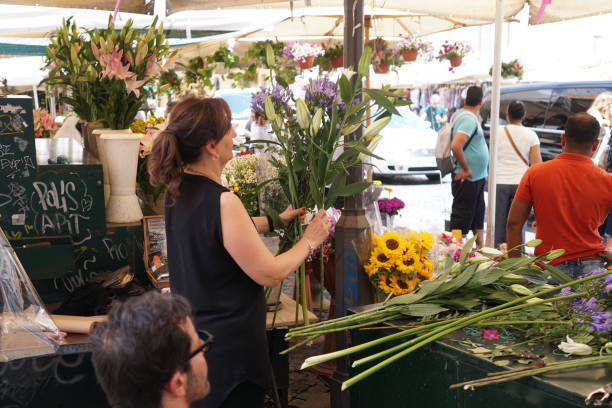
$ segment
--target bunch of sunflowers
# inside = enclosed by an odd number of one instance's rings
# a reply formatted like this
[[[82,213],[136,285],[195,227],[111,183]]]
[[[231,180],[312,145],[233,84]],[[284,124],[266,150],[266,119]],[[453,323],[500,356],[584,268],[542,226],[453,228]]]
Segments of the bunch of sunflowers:
[[[375,287],[387,294],[400,295],[412,292],[422,280],[429,280],[433,278],[434,268],[434,263],[430,258],[430,252],[433,246],[433,235],[427,232],[410,231],[403,235],[396,232],[389,232],[381,236],[375,235],[375,245],[364,268]]]

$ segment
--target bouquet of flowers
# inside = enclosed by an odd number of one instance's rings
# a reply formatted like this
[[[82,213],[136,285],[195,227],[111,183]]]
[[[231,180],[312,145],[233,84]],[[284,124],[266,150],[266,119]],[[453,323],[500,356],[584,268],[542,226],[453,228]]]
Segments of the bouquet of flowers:
[[[139,194],[143,200],[146,201],[153,210],[156,205],[155,204],[160,196],[165,190],[165,185],[161,184],[157,186],[152,186],[149,180],[148,168],[147,163],[154,142],[160,130],[166,119],[163,117],[156,117],[152,114],[147,120],[137,119],[131,124],[130,128],[133,133],[144,134],[144,136],[140,139],[138,167],[136,180]],[[152,201],[148,202],[150,197]]]
[[[383,199],[378,200],[378,207],[380,212],[386,214],[390,216],[397,215],[401,209],[405,208],[405,204],[400,198],[394,197],[395,198]]]
[[[409,34],[404,36],[400,34],[401,39],[398,44],[400,51],[409,50],[422,51],[428,53],[432,51],[432,47],[431,43],[419,38],[414,37],[414,36]]]
[[[467,42],[463,42],[459,41],[452,43],[445,41],[442,45],[439,51],[437,58],[440,60],[449,59],[452,57],[464,57],[468,53],[472,51],[472,47]]]
[[[286,59],[292,59],[297,62],[301,61],[309,57],[316,57],[325,54],[324,50],[321,46],[317,44],[313,44],[306,42],[302,43],[298,42],[291,43],[293,44],[288,45],[282,50],[282,54]]]
[[[389,232],[381,236],[374,235],[375,245],[371,252],[369,260],[364,268],[374,286],[386,294],[400,295],[412,292],[422,280],[431,280],[434,273],[434,262],[429,258],[433,245],[433,236],[427,232],[410,231],[404,235],[394,232]]]
[[[59,128],[55,122],[55,117],[50,114],[49,112],[44,109],[35,109],[33,113],[34,117],[34,133],[35,137],[42,138],[48,138],[53,137]]]
[[[224,180],[224,184],[233,190],[240,198],[250,216],[259,216],[258,189],[258,185],[256,175],[256,170],[258,155],[254,154],[248,154],[233,158],[224,168],[222,176]]]

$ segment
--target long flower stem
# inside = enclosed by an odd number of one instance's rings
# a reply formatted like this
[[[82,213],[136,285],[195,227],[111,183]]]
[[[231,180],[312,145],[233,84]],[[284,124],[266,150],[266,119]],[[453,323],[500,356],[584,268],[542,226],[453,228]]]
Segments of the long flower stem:
[[[584,296],[586,293],[580,293],[573,295],[540,300],[535,302],[518,305],[518,304],[545,292],[549,293],[554,290],[549,289],[533,295],[527,296],[487,310],[466,317],[440,327],[425,335],[409,341],[404,345],[411,345],[403,351],[366,370],[344,382],[342,386],[342,391],[408,354],[442,337],[455,331],[471,325],[484,318],[488,318],[540,304],[563,300],[571,299]],[[590,277],[582,279],[590,280]]]
[[[420,337],[408,342],[400,344],[391,348],[355,361],[353,362],[352,367],[358,367],[362,365],[381,358],[385,356],[406,348],[412,344],[416,343],[416,340],[420,340],[424,337]],[[571,322],[547,321],[525,321],[512,320],[508,321],[502,321],[482,322],[472,325],[475,327],[491,327],[499,325],[508,325],[531,324],[560,324],[571,325]]]
[[[518,373],[511,370],[505,373],[507,375],[501,375],[494,377],[490,377],[451,385],[449,388],[452,389],[462,387],[470,389],[483,386],[501,383],[552,371],[580,368],[594,365],[605,364],[612,364],[612,356],[603,356],[563,362],[555,364],[551,364],[541,368],[534,368],[530,370],[520,370]]]
[[[325,279],[325,274],[324,251],[324,244],[321,244],[320,249],[320,278],[320,306],[319,319],[323,321],[324,309],[323,311],[324,301],[324,295],[325,285],[324,287]]]
[[[279,354],[282,355],[286,354],[293,350],[311,342],[312,341],[317,337],[319,336],[315,335],[312,335],[314,336],[307,337],[307,338],[280,352]]]
[[[301,292],[301,302],[303,318],[304,322],[304,326],[308,326],[309,324],[308,298],[307,297],[306,277],[305,264],[303,263],[300,267]]]

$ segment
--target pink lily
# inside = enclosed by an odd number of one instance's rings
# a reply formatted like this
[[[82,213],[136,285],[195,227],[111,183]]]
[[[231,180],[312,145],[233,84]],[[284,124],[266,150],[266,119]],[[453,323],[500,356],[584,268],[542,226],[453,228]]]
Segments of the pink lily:
[[[145,76],[149,78],[154,77],[160,74],[161,70],[161,67],[157,61],[157,56],[154,54],[152,54],[148,57],[147,62],[146,72]]]
[[[101,76],[103,78],[108,76],[109,77],[119,79],[125,79],[132,78],[135,74],[129,71],[130,64],[123,65],[121,61],[123,55],[123,51],[115,49],[112,54],[104,54],[100,56],[100,64],[106,68],[102,71]]]
[[[135,97],[140,97],[140,92],[139,88],[143,86],[144,85],[146,81],[144,80],[126,80],[123,82],[125,82],[126,90],[128,91],[128,95],[132,92],[137,96]]]

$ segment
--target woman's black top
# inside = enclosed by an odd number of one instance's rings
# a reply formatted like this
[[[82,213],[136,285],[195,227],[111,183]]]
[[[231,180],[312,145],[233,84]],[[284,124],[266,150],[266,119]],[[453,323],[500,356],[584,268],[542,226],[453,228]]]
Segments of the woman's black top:
[[[192,305],[196,329],[206,329],[215,336],[212,349],[205,354],[209,369],[208,374],[211,387],[211,393],[199,403],[193,404],[192,407],[216,408],[224,401],[234,387],[243,382],[250,381],[263,387],[268,388],[271,370],[265,332],[266,312],[263,288],[243,272],[223,246],[220,210],[220,195],[229,190],[206,177],[184,173],[179,195],[172,207],[167,201],[165,210],[168,260],[171,291],[187,298]]]

